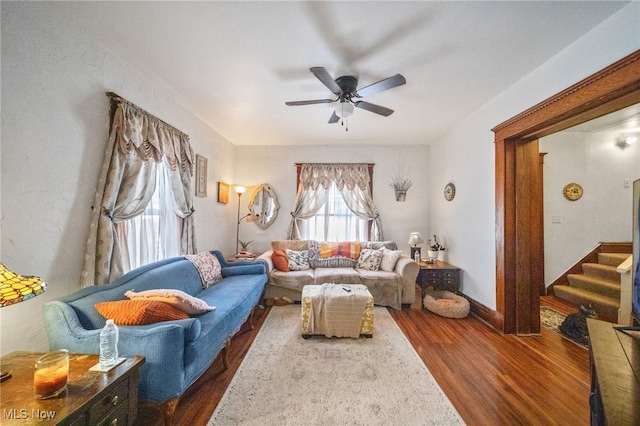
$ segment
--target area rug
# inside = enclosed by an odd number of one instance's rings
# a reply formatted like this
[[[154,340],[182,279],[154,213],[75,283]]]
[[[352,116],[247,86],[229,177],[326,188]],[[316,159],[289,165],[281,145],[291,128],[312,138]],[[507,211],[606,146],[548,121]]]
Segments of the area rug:
[[[207,425],[332,425],[465,425],[462,419],[386,309],[375,306],[373,338],[330,338],[315,336],[305,340],[300,335],[300,305],[272,307],[269,315]]]
[[[588,346],[570,338],[562,333],[559,328],[565,319],[566,315],[559,312],[552,308],[545,306],[540,306],[540,315],[541,325],[549,329],[562,336],[563,338],[581,346],[587,348]]]
[[[552,308],[545,306],[540,306],[540,315],[541,325],[547,328],[552,330],[557,333],[562,334],[559,329],[559,327],[567,316],[559,312]]]

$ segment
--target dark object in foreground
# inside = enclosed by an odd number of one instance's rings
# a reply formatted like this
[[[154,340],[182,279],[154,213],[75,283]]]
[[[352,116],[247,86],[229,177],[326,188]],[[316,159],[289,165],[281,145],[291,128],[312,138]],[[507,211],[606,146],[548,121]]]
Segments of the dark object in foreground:
[[[597,313],[592,309],[590,304],[588,307],[581,305],[578,311],[567,316],[563,322],[559,327],[561,333],[570,339],[580,344],[587,346],[589,343],[588,330],[586,320],[588,318],[597,318]]]

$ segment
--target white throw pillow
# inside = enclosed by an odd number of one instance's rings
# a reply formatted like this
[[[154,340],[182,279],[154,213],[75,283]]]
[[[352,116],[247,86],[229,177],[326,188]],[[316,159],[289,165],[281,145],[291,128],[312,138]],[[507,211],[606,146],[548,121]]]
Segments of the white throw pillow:
[[[398,260],[402,254],[402,250],[390,250],[384,247],[382,250],[383,253],[382,258],[380,265],[380,269],[384,271],[391,272],[395,271],[395,266]]]
[[[159,289],[155,290],[149,290],[136,293],[136,292],[130,290],[125,293],[125,296],[132,300],[137,299],[142,299],[160,301],[171,305],[191,315],[194,314],[198,314],[214,310],[216,308],[209,305],[201,299],[192,296],[182,291],[174,289]]]

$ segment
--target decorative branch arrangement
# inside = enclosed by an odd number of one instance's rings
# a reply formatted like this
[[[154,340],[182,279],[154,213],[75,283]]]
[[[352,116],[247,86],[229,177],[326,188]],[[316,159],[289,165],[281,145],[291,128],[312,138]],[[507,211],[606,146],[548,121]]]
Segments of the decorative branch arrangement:
[[[393,187],[395,191],[396,201],[403,202],[406,200],[406,195],[408,190],[413,184],[412,180],[407,177],[402,177],[394,171],[391,182],[389,182],[389,186]],[[401,175],[405,176],[408,175],[408,170]]]

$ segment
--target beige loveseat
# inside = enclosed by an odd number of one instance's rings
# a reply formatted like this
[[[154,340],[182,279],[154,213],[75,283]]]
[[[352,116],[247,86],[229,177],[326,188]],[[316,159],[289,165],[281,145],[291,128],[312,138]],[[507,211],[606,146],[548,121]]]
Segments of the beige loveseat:
[[[367,286],[374,299],[374,304],[400,309],[403,304],[413,304],[415,297],[415,287],[419,266],[416,262],[404,254],[400,256],[391,270],[370,270],[358,268],[358,259],[345,257],[324,258],[320,259],[317,250],[319,242],[307,240],[279,240],[272,242],[272,249],[262,254],[259,258],[267,262],[269,279],[265,293],[265,299],[286,297],[294,301],[300,301],[302,289],[305,285],[319,285],[325,283],[348,284],[362,284]],[[284,272],[277,269],[272,260],[273,250],[309,251],[310,265],[309,269]],[[396,250],[396,242],[388,241],[382,242],[360,242],[362,249],[379,249]]]

